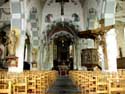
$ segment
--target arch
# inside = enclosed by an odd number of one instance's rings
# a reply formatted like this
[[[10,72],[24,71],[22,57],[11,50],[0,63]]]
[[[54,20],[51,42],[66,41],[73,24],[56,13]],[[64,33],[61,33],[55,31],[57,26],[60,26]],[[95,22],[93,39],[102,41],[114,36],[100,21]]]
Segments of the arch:
[[[51,38],[52,40],[52,36],[53,38],[55,34],[58,35],[62,33],[67,34],[72,38],[77,39],[78,37],[78,28],[75,27],[78,27],[70,22],[65,22],[67,21],[61,22],[62,21],[54,23],[49,27],[51,27],[50,30],[47,31],[47,37],[49,42]]]

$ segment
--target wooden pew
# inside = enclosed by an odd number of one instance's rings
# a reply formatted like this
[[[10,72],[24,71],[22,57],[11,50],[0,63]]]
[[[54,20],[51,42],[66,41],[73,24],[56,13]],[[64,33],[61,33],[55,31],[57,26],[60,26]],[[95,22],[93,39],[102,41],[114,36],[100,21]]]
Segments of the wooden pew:
[[[12,91],[12,83],[11,79],[10,79],[4,78],[6,79],[0,79],[0,94],[13,94]]]
[[[93,71],[71,71],[69,72],[69,76],[70,76],[74,83],[75,84],[81,89],[82,94],[125,94],[125,70],[118,70],[118,72],[109,72]]]
[[[27,87],[28,89],[27,82],[27,77],[23,76],[19,76],[21,77],[17,77],[14,84],[13,85],[13,94],[27,94]]]
[[[125,75],[123,75],[113,74],[109,79],[109,90],[108,94],[125,94]]]
[[[46,92],[51,85],[53,84],[56,79],[57,75],[58,76],[56,71],[25,71],[22,73],[9,73],[4,71],[0,71],[0,94],[46,94]]]

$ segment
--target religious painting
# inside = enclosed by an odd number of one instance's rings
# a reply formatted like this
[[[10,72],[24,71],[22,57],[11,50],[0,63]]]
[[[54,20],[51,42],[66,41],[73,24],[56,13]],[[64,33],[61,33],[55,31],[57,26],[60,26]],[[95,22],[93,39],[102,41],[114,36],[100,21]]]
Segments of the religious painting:
[[[72,15],[73,21],[76,22],[80,21],[79,15],[75,13],[73,14]]]
[[[45,17],[45,22],[49,23],[52,22],[53,16],[53,14],[47,14]]]

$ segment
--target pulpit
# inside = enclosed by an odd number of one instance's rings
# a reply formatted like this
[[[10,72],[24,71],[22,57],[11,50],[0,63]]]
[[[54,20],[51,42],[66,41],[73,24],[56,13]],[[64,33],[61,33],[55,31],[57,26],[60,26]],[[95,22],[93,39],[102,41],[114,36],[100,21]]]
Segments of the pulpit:
[[[96,66],[98,66],[99,60],[98,56],[98,52],[97,49],[93,48],[89,49],[83,49],[81,53],[81,65],[87,67],[88,70],[94,70],[92,69]]]

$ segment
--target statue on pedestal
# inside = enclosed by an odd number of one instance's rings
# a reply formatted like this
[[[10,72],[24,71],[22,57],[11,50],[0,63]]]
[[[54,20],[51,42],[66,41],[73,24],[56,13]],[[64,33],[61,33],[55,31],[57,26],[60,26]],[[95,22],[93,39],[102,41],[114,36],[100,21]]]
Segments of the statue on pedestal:
[[[37,48],[33,48],[32,51],[32,68],[36,69],[37,67],[37,59],[38,49]]]
[[[15,32],[16,34],[15,30],[14,30],[10,31],[10,32],[8,36],[8,55],[10,55],[15,56],[16,52],[16,36]]]
[[[7,44],[8,52],[7,61],[9,64],[9,66],[17,66],[18,61],[18,57],[16,57],[16,49],[18,45],[19,37],[19,31],[17,30],[11,30],[8,35],[8,40]]]

